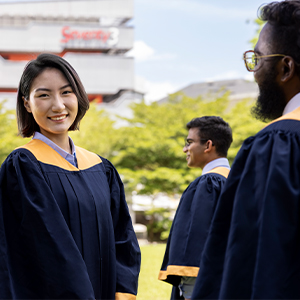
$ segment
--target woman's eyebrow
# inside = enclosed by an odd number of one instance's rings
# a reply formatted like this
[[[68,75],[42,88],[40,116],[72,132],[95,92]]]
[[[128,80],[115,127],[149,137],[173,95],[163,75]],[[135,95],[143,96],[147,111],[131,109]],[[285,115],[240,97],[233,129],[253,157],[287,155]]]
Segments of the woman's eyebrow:
[[[50,91],[50,89],[44,88],[38,88],[34,91],[36,92],[43,91]]]
[[[67,84],[60,88],[61,89],[63,89],[67,87],[71,87],[71,84],[67,83],[69,84]]]
[[[44,91],[51,91],[51,89],[45,88],[39,88],[35,90],[35,92]],[[60,88],[60,90],[68,87],[71,87],[71,84],[67,84],[63,86]]]

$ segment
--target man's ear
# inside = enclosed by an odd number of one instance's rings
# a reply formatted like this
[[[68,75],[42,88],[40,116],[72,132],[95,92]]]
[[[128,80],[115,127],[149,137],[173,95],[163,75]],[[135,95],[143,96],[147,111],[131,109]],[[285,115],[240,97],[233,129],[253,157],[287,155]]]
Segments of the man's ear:
[[[22,96],[22,98],[24,106],[29,113],[31,113],[32,112],[30,106],[29,100],[26,100],[24,96]]]
[[[282,59],[281,64],[282,62],[281,69],[281,80],[282,82],[286,82],[290,80],[295,74],[296,66],[295,67],[295,62],[293,58],[289,56],[286,56]]]
[[[205,148],[204,152],[207,153],[211,152],[213,148],[213,144],[212,140],[208,140],[206,143],[206,150]]]

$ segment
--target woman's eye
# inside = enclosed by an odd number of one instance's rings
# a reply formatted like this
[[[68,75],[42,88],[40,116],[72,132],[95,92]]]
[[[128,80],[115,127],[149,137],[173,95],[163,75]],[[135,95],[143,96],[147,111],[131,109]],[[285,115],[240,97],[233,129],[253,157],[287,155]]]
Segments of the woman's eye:
[[[63,94],[69,94],[73,92],[68,90],[66,91],[64,91]]]
[[[37,97],[41,98],[46,97],[49,95],[45,94],[42,94]]]

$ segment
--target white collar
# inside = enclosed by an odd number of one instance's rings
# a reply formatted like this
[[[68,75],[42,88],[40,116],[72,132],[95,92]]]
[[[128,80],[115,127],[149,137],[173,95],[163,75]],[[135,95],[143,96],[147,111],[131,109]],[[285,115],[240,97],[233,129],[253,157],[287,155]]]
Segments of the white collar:
[[[295,95],[287,104],[284,109],[283,114],[284,115],[291,112],[297,108],[300,107],[300,93],[299,93]]]
[[[229,169],[230,171],[230,167],[228,159],[223,157],[224,158],[219,158],[212,161],[205,165],[202,171],[202,175],[206,174],[208,172],[217,167],[224,167]]]

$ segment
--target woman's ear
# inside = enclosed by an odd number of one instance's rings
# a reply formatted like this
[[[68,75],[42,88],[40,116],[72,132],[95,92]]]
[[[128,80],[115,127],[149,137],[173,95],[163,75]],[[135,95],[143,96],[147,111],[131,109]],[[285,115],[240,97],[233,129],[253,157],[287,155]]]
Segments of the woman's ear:
[[[26,100],[24,96],[22,96],[22,101],[23,99],[24,106],[29,113],[31,113],[32,112],[30,106],[29,100]]]

